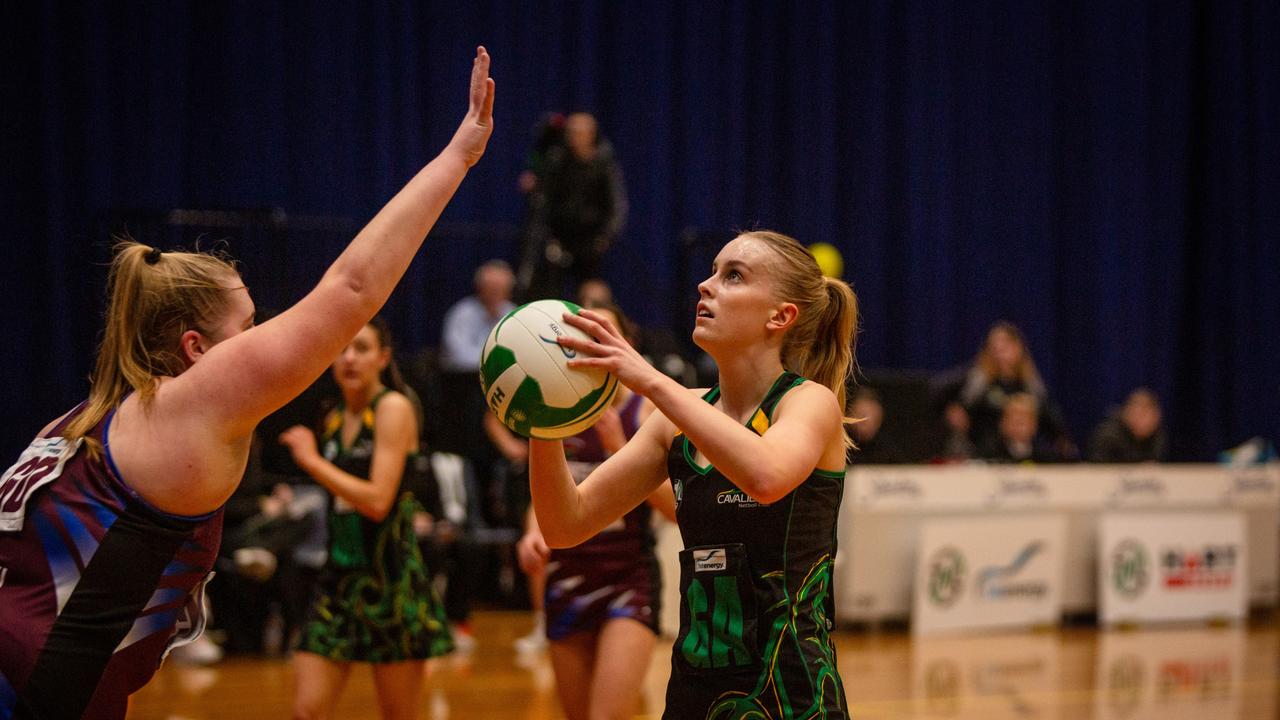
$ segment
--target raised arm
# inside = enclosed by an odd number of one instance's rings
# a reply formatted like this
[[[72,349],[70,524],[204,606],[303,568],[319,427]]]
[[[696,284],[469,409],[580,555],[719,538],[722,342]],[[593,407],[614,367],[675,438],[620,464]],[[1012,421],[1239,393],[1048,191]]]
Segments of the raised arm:
[[[214,437],[231,443],[249,434],[258,421],[296,396],[319,376],[358,331],[386,301],[470,167],[480,160],[491,132],[495,84],[489,76],[490,57],[483,47],[477,49],[471,72],[468,112],[448,145],[378,212],[338,257],[314,289],[291,308],[266,323],[218,344],[168,387],[169,402],[161,402],[174,413],[197,415],[196,422]]]
[[[378,523],[390,512],[399,494],[408,455],[417,444],[417,425],[412,403],[401,393],[388,393],[377,405],[374,417],[374,443],[369,478],[360,478],[341,469],[319,453],[313,432],[304,426],[295,426],[282,433],[279,441],[288,447],[296,464],[329,492],[351,504],[360,514]]]

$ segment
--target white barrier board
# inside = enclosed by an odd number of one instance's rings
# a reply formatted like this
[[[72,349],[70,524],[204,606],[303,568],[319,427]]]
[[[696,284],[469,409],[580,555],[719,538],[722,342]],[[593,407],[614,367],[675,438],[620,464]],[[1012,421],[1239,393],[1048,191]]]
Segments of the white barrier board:
[[[1033,515],[1017,517],[931,520],[922,526],[916,568],[912,628],[918,633],[999,628],[1026,628],[1059,622],[1065,521],[1056,515]]]
[[[1243,514],[1249,554],[1246,576],[1247,597],[1254,607],[1275,607],[1280,598],[1280,463],[1240,468],[1211,465],[1047,465],[857,466],[849,470],[840,522],[836,580],[837,617],[843,621],[873,621],[908,618],[912,609],[914,572],[921,526],[931,520],[956,517],[983,518],[1019,517],[1027,513],[1051,513],[1066,517],[1067,526],[1062,607],[1068,613],[1094,612],[1098,606],[1098,529],[1101,518],[1111,512],[1195,513],[1231,511]]]
[[[1239,513],[1208,513],[1150,514],[1108,514],[1101,519],[1099,538],[1099,619],[1101,623],[1179,621],[1244,618],[1247,611],[1247,549],[1243,520]]]

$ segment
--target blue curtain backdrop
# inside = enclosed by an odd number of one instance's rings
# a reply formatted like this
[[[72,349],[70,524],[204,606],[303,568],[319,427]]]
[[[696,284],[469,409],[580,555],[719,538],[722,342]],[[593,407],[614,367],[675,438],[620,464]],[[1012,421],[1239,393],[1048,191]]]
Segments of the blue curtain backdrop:
[[[446,305],[468,291],[471,268],[491,255],[511,258],[523,204],[515,186],[536,118],[546,110],[591,109],[615,145],[630,189],[631,218],[607,269],[625,307],[646,323],[687,327],[673,312],[705,268],[680,268],[682,229],[766,226],[839,247],[863,306],[862,364],[937,371],[969,360],[991,322],[1003,318],[1020,324],[1078,439],[1134,385],[1151,385],[1165,398],[1177,457],[1197,460],[1253,435],[1280,435],[1280,4],[1265,1],[1183,2],[498,2],[309,2],[5,3],[0,10],[3,240],[3,451],[10,458],[43,423],[84,395],[100,311],[109,218],[125,210],[278,208],[290,217],[321,217],[325,232],[217,234],[241,260],[259,305],[280,307],[303,295],[353,231],[446,142],[464,109],[469,56],[478,42],[490,47],[498,86],[497,129],[486,158],[467,180],[441,222],[456,229],[431,240],[387,310],[408,348],[435,343]]]

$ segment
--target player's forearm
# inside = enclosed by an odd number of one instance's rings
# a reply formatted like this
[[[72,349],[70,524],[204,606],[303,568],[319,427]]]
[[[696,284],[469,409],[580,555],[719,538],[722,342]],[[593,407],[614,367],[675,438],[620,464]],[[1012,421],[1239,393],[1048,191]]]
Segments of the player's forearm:
[[[688,437],[707,460],[728,479],[749,495],[762,502],[772,502],[783,488],[788,487],[787,472],[779,462],[776,453],[772,452],[764,438],[733,419],[671,379],[655,372],[655,378],[643,394]]]
[[[395,488],[389,493],[383,488],[370,481],[351,475],[322,457],[318,456],[302,464],[302,469],[318,483],[335,496],[341,498],[350,504],[362,515],[376,522],[381,521],[389,512],[394,500]]]
[[[537,524],[548,546],[553,547],[568,547],[578,544],[593,534],[586,526],[580,492],[569,470],[561,441],[529,440],[529,469],[531,498]]]

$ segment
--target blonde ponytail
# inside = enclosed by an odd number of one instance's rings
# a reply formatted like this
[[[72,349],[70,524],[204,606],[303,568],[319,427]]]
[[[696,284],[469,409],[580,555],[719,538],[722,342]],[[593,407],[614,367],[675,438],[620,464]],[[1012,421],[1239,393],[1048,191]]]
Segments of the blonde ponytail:
[[[857,316],[857,297],[848,284],[839,279],[824,277],[826,299],[817,303],[817,318],[807,339],[794,333],[790,343],[791,359],[798,373],[831,389],[842,407],[846,408],[848,383],[854,368]]]
[[[784,367],[828,388],[834,393],[843,412],[847,402],[847,385],[856,367],[855,351],[858,315],[857,297],[850,286],[842,280],[824,276],[811,253],[795,239],[772,231],[756,230],[741,235],[764,242],[778,254],[781,260],[773,277],[779,297],[796,304],[800,311],[799,316],[783,342],[781,357]],[[846,430],[845,446],[853,446]]]
[[[223,314],[228,304],[227,290],[239,285],[239,275],[232,260],[206,252],[162,252],[124,237],[117,244],[108,277],[108,303],[103,334],[91,380],[91,388],[85,409],[64,429],[63,436],[72,440],[86,436],[111,409],[118,405],[131,390],[137,392],[144,405],[154,397],[159,376],[178,376],[187,366],[180,352],[180,337],[189,329],[200,329]],[[90,451],[98,453],[97,443],[89,439]]]

